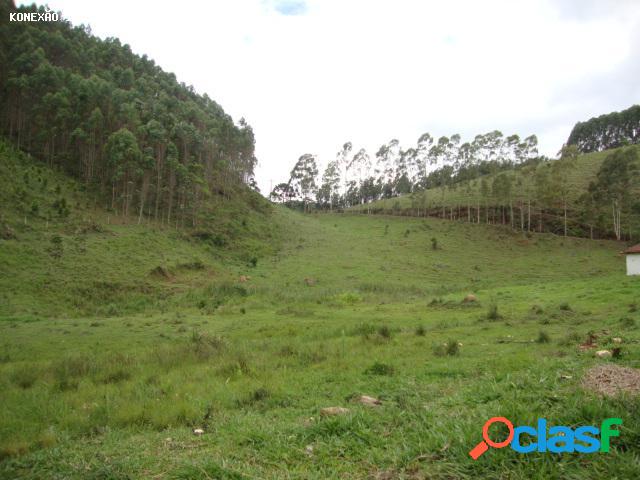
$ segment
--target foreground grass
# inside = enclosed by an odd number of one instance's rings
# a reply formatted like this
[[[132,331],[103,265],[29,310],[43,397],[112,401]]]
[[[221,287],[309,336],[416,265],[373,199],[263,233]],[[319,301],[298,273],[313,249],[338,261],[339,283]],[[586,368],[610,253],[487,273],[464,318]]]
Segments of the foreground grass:
[[[638,398],[602,399],[580,386],[582,372],[597,361],[576,347],[594,332],[603,348],[616,336],[624,339],[620,364],[640,367],[638,279],[624,277],[618,245],[544,236],[520,237],[491,227],[401,218],[334,216],[307,217],[280,211],[278,220],[289,229],[279,255],[262,258],[255,267],[241,261],[227,263],[200,244],[165,244],[168,265],[183,263],[196,254],[207,267],[203,270],[171,268],[172,279],[152,279],[161,292],[175,292],[139,309],[77,315],[62,299],[54,316],[42,310],[5,315],[0,322],[0,456],[0,475],[7,478],[598,478],[635,478],[639,471],[640,426]],[[610,454],[519,455],[508,449],[490,452],[475,463],[466,454],[480,439],[482,423],[494,415],[506,416],[517,424],[533,423],[538,416],[563,425],[599,424],[606,417],[623,417],[622,433]],[[145,235],[137,227],[121,227],[110,251],[114,282],[137,274],[134,262],[120,273],[118,255]],[[10,299],[31,297],[26,273],[14,283]],[[320,418],[319,408],[340,405],[351,409],[344,417]],[[384,403],[375,409],[351,401],[361,394],[376,396]],[[39,245],[36,239],[13,247],[24,252]],[[464,305],[462,298],[473,291],[479,301]],[[155,257],[141,267],[146,280]],[[204,428],[203,436],[193,436],[192,428]],[[461,342],[458,352],[443,346]],[[69,266],[70,278],[82,273]],[[237,280],[240,274],[252,277],[244,283]],[[106,251],[98,243],[95,254]]]

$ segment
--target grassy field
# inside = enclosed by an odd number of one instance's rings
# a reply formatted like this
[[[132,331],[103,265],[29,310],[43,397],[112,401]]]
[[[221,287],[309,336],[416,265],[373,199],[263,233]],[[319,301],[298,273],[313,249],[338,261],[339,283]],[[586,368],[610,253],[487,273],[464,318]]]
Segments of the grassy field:
[[[0,241],[0,339],[0,478],[170,478],[174,479],[303,478],[636,478],[640,471],[640,399],[628,395],[608,400],[582,387],[583,371],[600,362],[640,367],[640,279],[625,277],[620,244],[534,234],[526,237],[496,227],[400,217],[333,215],[304,216],[277,208],[269,219],[274,228],[252,240],[255,248],[221,247],[183,233],[152,226],[106,225],[85,234],[78,251],[62,220],[54,228],[40,220],[13,239]],[[625,423],[609,454],[518,454],[510,449],[491,450],[475,463],[467,452],[480,441],[483,422],[499,414],[518,424],[532,424],[541,416],[558,425],[598,425],[606,417],[621,417]],[[577,347],[591,334],[597,336],[598,348],[610,346],[613,337],[623,338],[621,358],[600,361]],[[51,234],[61,235],[64,249],[60,257],[51,257]],[[360,395],[376,396],[383,404],[374,408],[353,402]],[[348,414],[322,418],[321,407],[348,407]],[[461,302],[471,292],[478,301]]]

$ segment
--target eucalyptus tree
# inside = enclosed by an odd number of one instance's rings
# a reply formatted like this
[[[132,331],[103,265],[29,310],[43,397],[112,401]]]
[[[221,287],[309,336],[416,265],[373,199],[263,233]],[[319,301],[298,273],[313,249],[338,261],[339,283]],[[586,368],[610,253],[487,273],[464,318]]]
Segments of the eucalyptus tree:
[[[577,158],[579,151],[575,145],[568,146],[566,144],[559,153],[560,158],[551,164],[551,169],[552,173],[551,180],[551,190],[555,198],[562,204],[563,214],[564,236],[566,237],[568,233],[567,218],[568,205],[571,194],[571,180],[572,172],[576,169],[577,163]]]
[[[638,182],[640,182],[640,169],[638,147],[632,147],[615,151],[607,156],[603,162],[596,176],[596,181],[593,187],[593,193],[599,201],[609,204],[612,217],[612,226],[617,240],[621,240],[623,231],[622,222],[630,213],[636,199]]]
[[[428,172],[430,163],[429,160],[429,152],[433,145],[434,139],[430,134],[426,132],[421,135],[418,139],[414,159],[414,164],[418,174],[417,178],[413,179],[414,184],[420,183],[424,187],[426,187],[425,183]]]
[[[318,174],[318,170],[315,156],[308,153],[300,156],[290,173],[289,186],[300,193],[305,212],[308,211],[308,205],[315,198],[317,191],[317,186],[316,179]]]
[[[394,191],[393,184],[395,176],[396,160],[400,153],[399,141],[397,139],[393,139],[381,146],[376,154],[376,163],[375,172],[378,178],[378,182],[382,189],[382,193],[385,198],[393,197]]]
[[[323,174],[320,187],[318,190],[318,199],[320,204],[329,204],[330,210],[333,210],[333,206],[338,204],[340,200],[340,168],[337,160],[329,162]]]
[[[138,163],[142,155],[136,138],[130,130],[122,128],[110,135],[105,148],[105,153],[107,161],[112,173],[112,207],[114,207],[116,202],[116,193],[118,181],[122,181],[121,194],[123,199],[122,206],[122,211],[125,216],[128,215],[129,207],[132,194],[131,184],[133,183],[133,178],[138,169]]]
[[[336,157],[337,164],[341,177],[342,195],[345,196],[346,194],[349,171],[348,167],[350,163],[350,159],[349,157],[353,148],[353,144],[349,141],[344,143],[340,151],[337,152]]]

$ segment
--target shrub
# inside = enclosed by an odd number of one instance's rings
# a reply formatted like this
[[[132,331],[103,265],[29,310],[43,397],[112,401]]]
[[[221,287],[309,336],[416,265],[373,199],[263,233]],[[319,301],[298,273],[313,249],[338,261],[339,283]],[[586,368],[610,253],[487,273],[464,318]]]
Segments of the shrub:
[[[376,362],[366,369],[364,373],[369,375],[390,376],[395,373],[395,368],[390,365],[378,362]]]
[[[542,330],[541,330],[536,341],[538,342],[536,343],[548,343],[552,340],[551,339],[548,333]]]
[[[56,258],[61,258],[64,252],[63,241],[62,237],[59,235],[53,235],[50,240],[50,245],[48,251],[51,257]]]
[[[420,325],[421,326],[416,327],[415,334],[418,336],[425,336],[426,334],[426,330],[424,326]]]
[[[486,318],[487,320],[496,321],[501,319],[502,317],[499,313],[498,309],[498,305],[494,303],[494,304],[490,305],[487,313]]]
[[[459,353],[460,343],[455,339],[451,339],[443,344],[434,346],[433,351],[436,356],[457,356]]]
[[[431,244],[432,250],[437,250],[438,248],[438,242],[437,238],[433,237],[432,239],[431,237]]]
[[[391,329],[388,326],[384,325],[380,326],[377,330],[378,335],[386,339],[390,339],[392,337],[392,333]]]
[[[218,336],[214,336],[193,330],[191,337],[191,342],[198,358],[202,359],[206,359],[219,353],[226,347],[226,343],[222,337]]]

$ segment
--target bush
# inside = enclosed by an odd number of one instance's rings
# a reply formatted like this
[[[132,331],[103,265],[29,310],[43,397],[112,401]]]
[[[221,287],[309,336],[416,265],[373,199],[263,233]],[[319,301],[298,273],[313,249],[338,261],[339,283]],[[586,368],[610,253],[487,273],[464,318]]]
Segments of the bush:
[[[378,335],[386,339],[390,339],[392,337],[392,333],[391,329],[388,326],[384,325],[380,326],[377,330]]]
[[[548,333],[542,330],[541,330],[536,341],[538,342],[536,343],[548,343],[552,340],[551,339]]]
[[[214,336],[194,330],[191,336],[191,342],[194,348],[194,350],[198,358],[205,359],[212,357],[222,351],[226,346],[225,340],[219,336]]]
[[[436,356],[457,356],[459,353],[460,346],[459,342],[455,339],[451,339],[443,344],[434,346],[433,351]]]
[[[395,373],[395,368],[390,365],[378,362],[376,362],[366,369],[364,373],[369,375],[390,376]]]
[[[486,319],[492,321],[496,321],[501,319],[502,317],[499,313],[497,304],[492,304],[491,306],[490,304],[488,311],[486,315]]]
[[[432,250],[437,250],[438,248],[438,242],[437,238],[433,237],[431,240],[431,244]]]
[[[50,245],[48,251],[51,257],[56,258],[61,258],[64,252],[63,241],[62,237],[59,235],[53,235],[50,240]]]
[[[416,336],[425,336],[426,334],[426,330],[424,326],[421,325],[417,327],[416,328],[415,332]]]

